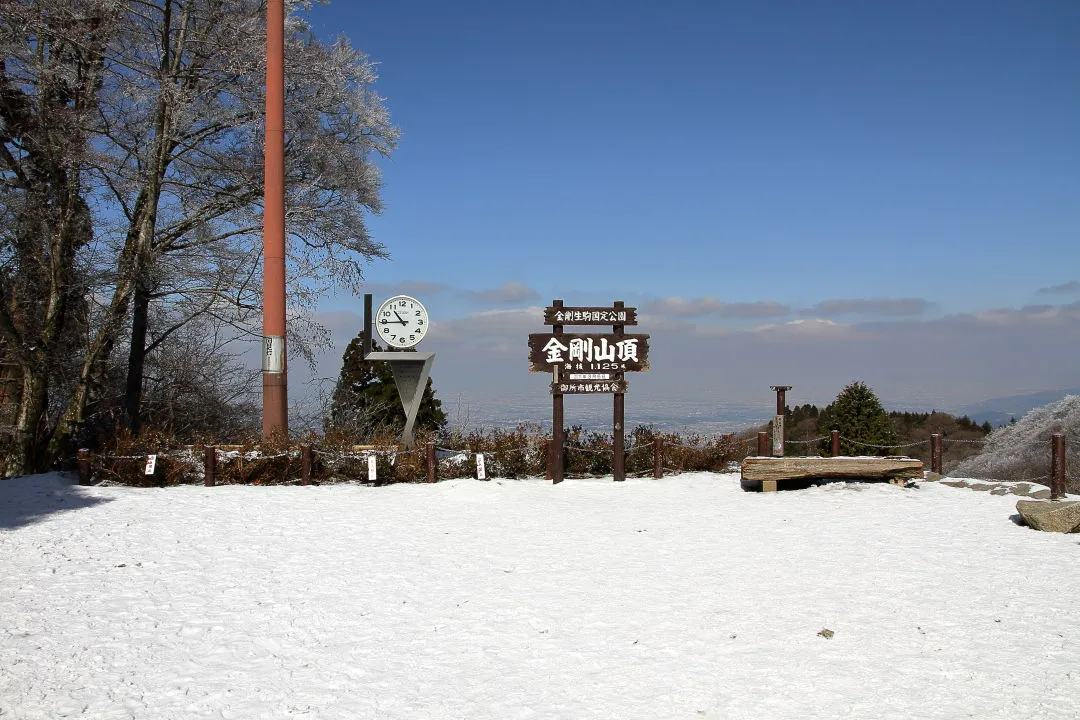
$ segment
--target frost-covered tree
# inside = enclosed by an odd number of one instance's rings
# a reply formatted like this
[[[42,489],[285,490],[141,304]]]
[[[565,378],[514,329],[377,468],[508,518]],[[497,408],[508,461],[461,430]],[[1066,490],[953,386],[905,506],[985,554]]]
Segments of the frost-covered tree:
[[[116,43],[100,96],[106,121],[101,131],[99,173],[105,198],[123,218],[105,244],[111,282],[101,293],[106,299],[84,360],[81,379],[64,417],[73,423],[83,416],[107,368],[112,349],[130,327],[125,409],[130,427],[138,430],[145,357],[193,317],[207,316],[233,328],[237,336],[257,337],[261,286],[257,281],[261,244],[263,82],[265,77],[265,6],[258,0],[144,0],[128,5],[121,42]],[[330,287],[358,288],[364,262],[387,254],[367,233],[365,215],[381,210],[379,173],[369,156],[391,152],[398,135],[373,87],[374,66],[343,38],[330,46],[311,37],[302,19],[290,11],[286,26],[286,169],[289,294],[292,311],[304,311]],[[307,337],[291,331],[289,344],[294,354],[310,354]],[[308,2],[287,2],[289,11],[307,8]]]
[[[87,189],[93,139],[99,124],[99,93],[111,44],[120,30],[120,3],[106,0],[3,0],[0,4],[0,364],[4,368],[6,399],[14,405],[0,455],[0,476],[30,473],[42,466],[47,438],[55,422],[55,407],[63,401],[63,389],[70,386],[86,332],[89,271],[85,259],[93,238],[95,220]]]
[[[259,337],[265,50],[265,2],[253,0],[0,0],[0,260],[0,375],[21,382],[16,401],[15,441],[0,449],[3,474],[20,474],[44,468],[70,448],[72,434],[93,415],[125,407],[131,427],[138,428],[144,384],[155,371],[154,353],[183,358],[182,328],[195,321],[217,341]],[[390,154],[399,136],[374,88],[374,65],[343,38],[329,45],[314,38],[298,14],[311,4],[305,0],[286,0],[286,218],[290,312],[302,316],[329,288],[359,289],[364,264],[387,253],[367,232],[366,215],[380,210],[380,175],[373,156]],[[289,323],[291,356],[309,355],[320,329],[293,316]],[[116,396],[117,350],[127,345],[127,383]]]
[[[896,444],[896,437],[888,416],[873,390],[862,381],[855,381],[843,388],[834,401],[821,412],[819,419],[819,428],[823,431],[839,430],[842,438],[841,444],[842,452],[847,455],[889,455],[891,450],[869,445],[884,446]]]
[[[362,358],[363,332],[351,341],[344,354],[341,372],[333,394],[329,415],[324,422],[325,430],[343,432],[357,439],[367,439],[377,433],[398,434],[404,427],[406,419],[389,362],[367,362]],[[447,419],[440,400],[434,396],[433,381],[428,378],[415,423],[416,430],[438,432],[445,427]]]
[[[962,462],[951,474],[957,477],[971,477],[1012,481],[1037,478],[1044,484],[1048,482],[1051,459],[1051,435],[1062,432],[1066,438],[1066,473],[1074,477],[1080,476],[1080,395],[1069,395],[1056,402],[1030,411],[1017,422],[998,428],[986,437],[982,450],[979,454]],[[1080,483],[1075,479],[1066,479],[1070,492],[1080,492]]]

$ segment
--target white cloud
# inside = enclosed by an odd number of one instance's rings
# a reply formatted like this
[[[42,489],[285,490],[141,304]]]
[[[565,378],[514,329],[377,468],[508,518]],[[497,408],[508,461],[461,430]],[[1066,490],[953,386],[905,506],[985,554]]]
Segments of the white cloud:
[[[922,315],[934,306],[926,299],[914,298],[878,298],[876,299],[834,299],[822,301],[799,312],[805,317],[834,317],[840,315],[869,315],[889,317],[906,317]]]
[[[538,292],[520,282],[510,281],[497,288],[478,291],[464,291],[462,295],[476,302],[487,304],[509,305],[538,300],[540,296]]]
[[[673,296],[646,303],[642,310],[651,314],[679,317],[697,317],[709,315],[734,319],[749,319],[787,316],[790,312],[790,308],[777,302],[767,301],[759,301],[748,303],[726,303],[710,296],[688,299],[677,296]]]
[[[1080,282],[1073,280],[1064,283],[1048,287],[1040,288],[1036,293],[1040,295],[1057,294],[1069,294],[1080,293]]]

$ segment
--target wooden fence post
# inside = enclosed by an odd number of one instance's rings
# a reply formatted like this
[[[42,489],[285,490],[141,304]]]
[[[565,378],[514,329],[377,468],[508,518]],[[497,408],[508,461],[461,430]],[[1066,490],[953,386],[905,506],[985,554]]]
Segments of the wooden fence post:
[[[931,459],[930,457],[931,472],[939,474],[943,474],[942,442],[942,438],[941,434],[935,433],[931,435]]]
[[[304,485],[311,485],[312,459],[312,447],[308,444],[304,444],[300,446],[301,460],[301,483]]]
[[[554,466],[554,448],[553,450],[554,440],[550,440],[546,442],[546,480],[553,480],[554,476],[553,468]]]
[[[216,448],[212,446],[206,446],[204,449],[204,485],[208,488],[216,485],[216,475],[217,459]]]
[[[78,477],[80,486],[87,486],[91,484],[91,467],[89,455],[89,451],[81,448],[78,452]]]
[[[1051,439],[1051,500],[1060,500],[1065,494],[1065,436],[1061,433],[1054,433]]]
[[[659,437],[655,437],[653,443],[653,477],[658,479],[663,477],[662,456],[663,456],[662,445],[662,439]]]
[[[832,457],[837,457],[841,455],[840,431],[836,430],[832,430],[830,433],[830,451]]]
[[[768,433],[763,431],[758,432],[757,443],[757,456],[762,457],[769,455],[768,438]]]
[[[437,480],[437,466],[435,448],[434,442],[429,441],[426,446],[426,452],[427,480],[428,483],[435,483]]]

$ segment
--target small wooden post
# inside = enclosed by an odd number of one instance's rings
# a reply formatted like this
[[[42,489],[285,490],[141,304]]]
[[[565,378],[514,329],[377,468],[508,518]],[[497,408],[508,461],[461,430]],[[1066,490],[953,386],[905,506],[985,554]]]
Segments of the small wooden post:
[[[301,457],[301,483],[304,485],[311,485],[312,458],[312,447],[308,444],[300,445]]]
[[[831,440],[830,445],[831,457],[837,457],[841,455],[840,431],[836,430],[832,430],[830,434]]]
[[[757,456],[762,457],[769,455],[768,446],[768,433],[764,431],[759,431],[757,439]]]
[[[658,479],[663,477],[662,456],[662,439],[659,437],[655,437],[653,443],[653,477]]]
[[[614,394],[613,413],[613,478],[616,482],[625,480],[625,436],[624,432],[625,420],[625,393],[618,392]],[[624,335],[624,325],[618,324],[613,326],[613,334],[618,338]],[[625,306],[623,301],[616,301],[612,304],[616,312],[623,310]],[[621,371],[615,374],[615,380],[623,380],[624,376]]]
[[[1065,436],[1061,433],[1054,433],[1051,439],[1051,500],[1059,500],[1063,498],[1065,494]]]
[[[216,448],[212,446],[206,446],[204,449],[204,485],[207,487],[213,487],[216,483],[216,477],[217,457]]]
[[[562,483],[564,476],[563,448],[564,440],[564,395],[556,392],[553,396],[552,435],[552,451],[550,455],[551,472],[553,484]],[[553,373],[553,380],[557,389],[559,380],[559,370],[557,364]],[[552,327],[552,333],[556,335],[563,333],[563,325],[559,324]],[[557,308],[563,307],[563,300],[553,300],[552,307]]]
[[[930,465],[931,472],[938,474],[943,474],[942,449],[942,438],[941,434],[935,433],[931,435],[931,452]]]
[[[553,441],[550,440],[545,443],[546,457],[546,480],[552,480],[554,476],[553,473]]]
[[[78,477],[80,486],[87,486],[91,484],[91,467],[89,455],[89,451],[81,448],[78,452]]]
[[[427,483],[435,483],[437,479],[437,466],[435,448],[435,442],[429,441],[426,446],[427,474]]]

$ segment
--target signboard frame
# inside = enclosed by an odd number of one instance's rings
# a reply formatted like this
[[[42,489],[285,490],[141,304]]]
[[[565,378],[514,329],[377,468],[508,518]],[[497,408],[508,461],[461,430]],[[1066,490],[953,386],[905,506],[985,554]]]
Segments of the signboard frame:
[[[552,397],[552,437],[549,473],[554,484],[560,483],[564,478],[564,394],[613,394],[613,476],[615,481],[625,481],[625,394],[628,388],[624,372],[648,371],[649,334],[625,334],[624,326],[637,324],[636,308],[627,308],[622,301],[615,301],[611,307],[568,307],[560,300],[554,300],[551,306],[545,309],[544,324],[553,326],[550,333],[529,334],[530,372],[552,372],[552,382],[549,387]],[[609,325],[612,332],[564,333],[564,326],[571,325]]]

